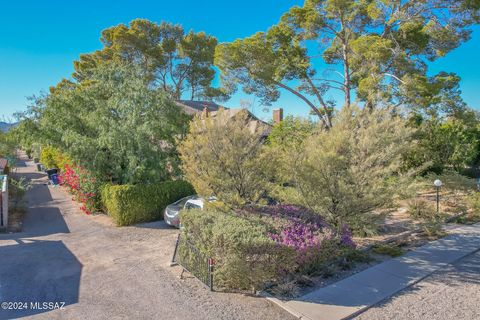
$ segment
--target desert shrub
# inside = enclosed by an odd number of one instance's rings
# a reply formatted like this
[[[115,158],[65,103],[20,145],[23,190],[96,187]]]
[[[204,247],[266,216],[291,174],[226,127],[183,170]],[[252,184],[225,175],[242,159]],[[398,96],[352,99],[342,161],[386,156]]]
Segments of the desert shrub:
[[[282,297],[287,298],[295,298],[299,296],[301,291],[301,287],[296,280],[289,280],[289,281],[285,281],[278,284],[271,288],[270,291],[273,295]]]
[[[470,224],[480,222],[480,192],[472,192],[466,196],[465,200],[466,206],[465,208],[466,214],[457,218],[455,222],[460,223]]]
[[[347,225],[343,225],[339,232],[333,228],[320,216],[311,210],[302,207],[290,205],[278,205],[274,206],[265,206],[245,208],[237,213],[252,218],[259,218],[270,227],[269,237],[280,245],[292,248],[295,252],[296,272],[305,275],[315,275],[323,272],[326,266],[330,264],[339,257],[344,257],[351,250],[355,251],[356,245],[353,240],[351,230]]]
[[[304,204],[326,218],[328,222],[339,230],[344,224],[348,224],[357,235],[366,235],[375,233],[378,216],[371,213],[376,209],[384,207],[392,203],[399,189],[409,182],[413,172],[402,173],[402,156],[409,147],[412,130],[407,127],[405,120],[393,114],[390,109],[369,111],[353,108],[349,110],[342,110],[336,118],[336,122],[330,130],[323,130],[306,138],[302,157],[297,165],[290,169],[297,189],[303,200]]]
[[[473,179],[464,175],[460,174],[455,171],[449,170],[444,170],[442,174],[429,173],[424,177],[431,187],[434,180],[439,179],[443,182],[442,188],[450,191],[465,192],[470,192],[476,188],[476,183],[475,179]]]
[[[184,228],[183,233],[200,251],[216,260],[215,282],[228,289],[260,289],[266,284],[277,283],[285,283],[286,278],[293,273],[307,275],[320,274],[323,268],[339,257],[343,257],[347,252],[354,251],[355,245],[352,240],[350,230],[345,226],[341,233],[337,233],[317,215],[306,209],[293,206],[275,206],[250,207],[232,212],[210,210],[204,211],[182,211],[181,217]]]
[[[420,198],[415,198],[408,201],[407,206],[407,210],[410,216],[414,219],[418,220],[427,218],[431,216],[435,213],[436,213],[435,209],[432,204],[428,201],[424,199]]]
[[[103,205],[109,216],[112,216],[118,226],[124,226],[142,222],[153,221],[163,219],[163,212],[166,206],[178,200],[183,197],[194,194],[194,189],[189,183],[181,180],[169,181],[153,184],[127,185],[106,185],[102,188],[101,197]]]
[[[215,282],[217,286],[229,289],[238,289],[249,290],[262,288],[266,283],[278,280],[283,274],[291,271],[295,268],[294,255],[293,249],[285,246],[280,246],[268,236],[269,227],[258,220],[247,219],[234,214],[217,211],[188,210],[181,213],[181,217],[183,229],[182,235],[188,238],[199,250],[215,260]]]
[[[400,247],[396,245],[382,244],[377,244],[379,245],[375,245],[372,249],[373,252],[382,255],[387,255],[392,257],[396,257],[400,256],[404,254],[404,250]]]
[[[442,226],[445,220],[445,215],[437,212],[433,205],[427,201],[423,199],[416,198],[409,201],[407,210],[413,219],[421,221],[423,230],[427,235],[432,236],[440,235],[442,230]]]
[[[214,195],[223,202],[232,207],[238,207],[248,203],[256,203],[262,196],[266,189],[265,169],[267,161],[262,157],[262,133],[266,128],[261,125],[253,126],[247,111],[244,110],[232,116],[226,111],[220,111],[214,115],[203,117],[197,116],[190,124],[190,131],[186,138],[179,147],[183,171],[187,180],[191,183],[200,195],[207,197]]]

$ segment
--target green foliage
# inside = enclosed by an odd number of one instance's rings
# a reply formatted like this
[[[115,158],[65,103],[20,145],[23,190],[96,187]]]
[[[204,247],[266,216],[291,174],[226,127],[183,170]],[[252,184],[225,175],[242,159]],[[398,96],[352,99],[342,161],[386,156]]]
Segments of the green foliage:
[[[275,178],[269,179],[274,182],[269,185],[269,195],[274,198],[284,203],[295,204],[301,204],[302,202],[299,195],[294,188],[294,182],[291,172],[291,168],[298,166],[302,155],[303,143],[310,135],[314,134],[317,129],[317,125],[309,120],[289,116],[279,123],[274,125],[268,137],[264,155],[269,159],[270,164],[268,174]]]
[[[373,247],[372,250],[374,253],[382,255],[387,255],[391,257],[398,257],[404,254],[404,250],[400,247],[398,245],[378,244]]]
[[[480,154],[480,122],[476,113],[471,113],[468,121],[463,120],[461,115],[444,121],[435,119],[424,121],[420,118],[421,123],[417,125],[418,129],[416,134],[419,143],[405,156],[406,166],[416,166],[427,161],[431,163],[429,170],[439,173],[446,169],[452,169],[459,172],[468,167],[477,164]]]
[[[63,170],[66,164],[72,164],[68,156],[63,153],[58,149],[54,147],[50,146],[46,146],[42,148],[40,156],[40,161],[47,169],[52,168],[57,168]]]
[[[412,132],[403,119],[391,113],[389,109],[381,109],[370,112],[354,108],[344,110],[339,114],[333,127],[329,130],[323,130],[305,140],[300,160],[296,166],[290,168],[291,176],[299,193],[302,197],[304,204],[326,218],[328,222],[340,230],[343,224],[348,224],[356,234],[371,234],[375,232],[375,222],[379,220],[379,215],[371,215],[372,211],[390,204],[399,190],[410,183],[410,177],[413,172],[401,173],[402,155],[409,149]]]
[[[126,183],[152,183],[166,180],[172,176],[178,175],[178,157],[174,142],[185,132],[189,117],[182,112],[177,105],[162,92],[151,88],[138,68],[122,65],[106,63],[91,72],[90,82],[79,85],[60,86],[53,90],[51,94],[40,100],[31,115],[35,123],[37,141],[45,145],[51,145],[63,151],[67,151],[70,158],[76,163],[85,167],[103,180],[121,184]]]
[[[266,190],[266,182],[264,172],[267,161],[262,156],[262,133],[265,127],[252,128],[247,110],[242,111],[230,117],[228,111],[220,111],[216,114],[204,118],[197,116],[190,124],[190,131],[178,148],[182,162],[182,169],[186,178],[194,187],[200,195],[206,197],[215,196],[228,206],[237,207],[247,203],[257,203]]]
[[[168,181],[155,184],[137,185],[105,185],[101,191],[101,197],[105,210],[114,220],[118,226],[122,226],[131,225],[136,223],[145,222],[163,219],[163,212],[166,206],[186,196],[194,194],[194,190],[189,183],[179,180],[175,181]]]
[[[27,191],[32,188],[31,182],[26,180],[24,176],[18,179],[12,178],[9,179],[9,198],[11,203],[9,209],[13,212],[19,212],[24,210],[24,197]]]
[[[202,32],[196,33],[192,31],[186,33],[181,25],[163,22],[159,24],[145,19],[136,19],[131,21],[129,25],[121,24],[102,30],[101,40],[103,48],[92,53],[80,55],[80,59],[74,62],[75,72],[73,76],[79,82],[89,81],[96,68],[103,64],[114,61],[137,65],[142,71],[142,78],[164,90],[174,99],[181,99],[182,95],[187,94],[191,100],[198,99],[225,98],[223,92],[211,86],[215,73],[213,66],[214,51],[217,44],[217,39]]]
[[[450,110],[464,106],[458,88],[459,78],[454,74],[442,72],[432,77],[427,76],[427,62],[443,57],[469,39],[471,25],[479,21],[479,10],[478,1],[464,0],[459,1],[441,0],[411,1],[364,1],[360,0],[332,1],[306,0],[302,6],[295,6],[282,16],[279,23],[265,32],[259,32],[247,38],[219,45],[215,54],[215,64],[220,68],[223,85],[233,92],[240,85],[245,92],[255,94],[266,104],[278,100],[281,88],[294,94],[306,104],[329,126],[332,107],[336,102],[325,101],[324,96],[332,89],[344,91],[345,100],[337,105],[351,106],[353,90],[359,100],[364,101],[369,108],[388,102],[425,110]],[[313,65],[311,57],[320,57],[333,67],[320,71]],[[343,71],[339,77],[337,69]]]
[[[4,133],[0,131],[0,157],[11,157],[15,154],[15,150],[16,144],[14,139],[12,139],[12,135],[9,133]]]
[[[306,103],[314,113],[324,120],[326,125],[330,125],[331,108],[324,102],[317,87],[311,85],[311,63],[306,50],[294,37],[295,36],[289,28],[280,25],[273,27],[266,32],[259,32],[245,39],[238,39],[231,43],[225,43],[218,46],[215,52],[215,64],[221,71],[221,78],[224,88],[231,93],[240,85],[247,94],[254,94],[261,98],[261,102],[266,105],[270,105],[280,97],[280,89],[286,90],[296,95]],[[307,88],[296,88],[286,83],[292,79],[300,79]],[[307,94],[314,94],[320,101],[323,112],[319,111],[319,107],[307,98]]]
[[[268,226],[257,220],[246,219],[230,213],[215,211],[188,210],[181,212],[182,228],[182,236],[188,238],[201,252],[215,260],[215,282],[217,286],[229,289],[257,290],[262,289],[265,284],[279,279],[281,275],[293,270],[295,266],[294,260],[295,254],[291,248],[277,245],[273,240],[268,237]]]

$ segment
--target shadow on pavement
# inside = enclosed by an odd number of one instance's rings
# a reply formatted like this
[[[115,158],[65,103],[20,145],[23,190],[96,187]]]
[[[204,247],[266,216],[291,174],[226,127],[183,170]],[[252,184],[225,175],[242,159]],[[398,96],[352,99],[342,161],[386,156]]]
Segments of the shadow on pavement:
[[[42,183],[34,183],[31,189],[27,191],[27,193],[25,199],[29,204],[33,204],[36,206],[42,205],[49,202],[53,200],[53,199],[48,186]],[[27,178],[27,179],[31,179],[30,175],[36,175],[34,174],[23,174],[21,175]],[[47,182],[45,179],[45,183]],[[44,176],[43,174],[42,177]]]
[[[19,236],[26,237],[24,236],[33,237],[46,236],[48,235],[62,233],[71,233],[65,221],[59,208],[53,207],[35,207],[29,209],[24,218],[23,227],[23,233]]]
[[[25,179],[31,181],[29,180],[34,180],[43,178],[47,176],[45,173],[39,172],[35,172],[33,173],[17,173],[16,175],[20,177],[25,177]],[[44,181],[47,182],[47,181],[48,180]]]
[[[173,230],[177,229],[167,224],[162,220],[158,221],[150,222],[146,223],[142,223],[131,226],[137,228],[158,229],[169,229]]]
[[[21,159],[17,158],[17,160],[15,164],[16,167],[27,167],[27,166],[26,162],[31,160]]]
[[[21,310],[8,310],[0,309],[0,319],[16,319],[50,311],[49,309],[32,308],[31,303],[58,302],[67,306],[78,302],[80,278],[82,270],[82,265],[63,243],[62,241],[37,241],[25,239],[14,245],[0,246],[0,256],[1,302],[26,302],[27,309]]]

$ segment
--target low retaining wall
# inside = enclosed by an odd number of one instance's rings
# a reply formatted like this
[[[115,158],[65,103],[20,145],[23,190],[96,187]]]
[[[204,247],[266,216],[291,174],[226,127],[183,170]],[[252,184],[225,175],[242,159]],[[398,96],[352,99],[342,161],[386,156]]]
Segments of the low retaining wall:
[[[8,224],[8,179],[6,175],[0,175],[1,193],[1,198],[0,202],[1,206],[0,211],[0,228],[7,228]]]

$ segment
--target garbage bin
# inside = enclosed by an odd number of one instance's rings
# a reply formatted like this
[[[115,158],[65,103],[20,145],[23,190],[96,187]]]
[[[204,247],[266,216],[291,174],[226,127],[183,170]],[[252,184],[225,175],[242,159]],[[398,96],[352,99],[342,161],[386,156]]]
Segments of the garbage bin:
[[[59,178],[58,174],[52,174],[50,178],[53,185],[58,185],[59,183]]]
[[[37,171],[41,172],[42,170],[42,166],[39,162],[37,165]]]
[[[54,168],[46,170],[46,172],[48,176],[48,177],[51,181],[51,177],[53,174],[57,174],[58,173],[58,169]]]

